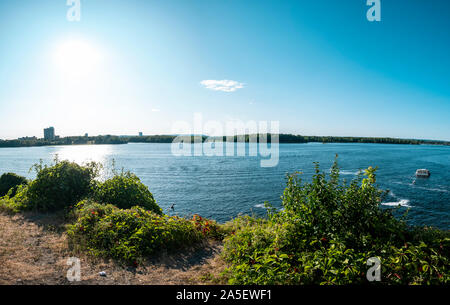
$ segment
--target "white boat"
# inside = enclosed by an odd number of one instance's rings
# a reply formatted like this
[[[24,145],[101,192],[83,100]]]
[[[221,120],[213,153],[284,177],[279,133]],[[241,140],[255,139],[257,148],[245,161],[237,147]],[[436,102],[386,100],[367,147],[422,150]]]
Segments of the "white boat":
[[[426,169],[417,169],[416,172],[416,177],[426,178],[430,177],[430,171]]]

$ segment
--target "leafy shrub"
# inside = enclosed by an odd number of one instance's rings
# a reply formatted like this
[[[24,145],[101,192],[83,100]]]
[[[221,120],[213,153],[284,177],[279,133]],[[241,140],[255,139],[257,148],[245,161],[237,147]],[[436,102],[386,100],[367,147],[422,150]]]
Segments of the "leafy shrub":
[[[161,215],[162,211],[154,199],[152,194],[144,184],[140,180],[137,176],[129,172],[125,172],[114,176],[113,178],[107,180],[103,183],[100,183],[96,189],[95,194],[95,200],[101,203],[112,204],[120,208],[128,209],[134,206],[139,206],[155,213]]]
[[[367,283],[366,274],[369,268],[366,264],[369,258],[376,257],[380,259],[382,268],[382,283],[405,284],[427,284],[446,283],[450,282],[449,265],[450,243],[449,232],[430,229],[408,227],[404,221],[395,218],[390,209],[381,209],[379,205],[385,192],[376,187],[375,169],[371,167],[348,184],[339,181],[339,165],[335,161],[328,179],[316,163],[316,172],[311,183],[303,183],[298,174],[289,175],[283,197],[283,211],[268,210],[268,216],[266,220],[242,217],[226,225],[232,228],[232,232],[225,240],[223,258],[231,264],[224,274],[231,284],[344,284]]]
[[[192,219],[191,221],[197,231],[201,232],[202,235],[205,236],[211,237],[218,240],[222,240],[226,235],[227,233],[221,225],[217,224],[217,222],[212,220],[203,218],[199,215],[198,214],[194,214]]]
[[[94,184],[94,179],[98,172],[99,165],[95,163],[90,163],[84,166],[79,165],[68,161],[58,161],[56,158],[54,166],[50,166],[34,165],[37,175],[36,179],[31,182],[26,193],[28,208],[43,211],[51,211],[60,210],[72,205],[91,194]]]
[[[68,234],[71,246],[89,250],[92,254],[112,257],[127,262],[132,262],[142,257],[151,255],[162,250],[175,250],[202,241],[207,235],[196,228],[195,222],[181,218],[157,214],[139,207],[124,210],[110,204],[106,205],[86,200],[77,204],[73,212],[76,219],[75,223],[68,228]]]
[[[226,226],[231,227],[231,232],[225,240],[223,255],[226,260],[232,264],[229,275],[230,279],[230,284],[244,284],[265,285],[281,283],[290,283],[288,269],[289,269],[288,256],[284,253],[280,253],[280,238],[283,234],[283,226],[267,220],[245,216],[234,219],[231,223],[227,223]]]
[[[19,186],[28,184],[28,182],[26,178],[13,173],[5,173],[0,176],[0,197],[6,196],[11,189],[10,197],[14,196],[18,187]]]
[[[0,211],[2,211],[10,214],[14,214],[29,209],[28,204],[28,196],[27,198],[28,186],[26,185],[20,185],[15,188],[14,196],[12,190],[9,191],[7,195],[0,199]]]

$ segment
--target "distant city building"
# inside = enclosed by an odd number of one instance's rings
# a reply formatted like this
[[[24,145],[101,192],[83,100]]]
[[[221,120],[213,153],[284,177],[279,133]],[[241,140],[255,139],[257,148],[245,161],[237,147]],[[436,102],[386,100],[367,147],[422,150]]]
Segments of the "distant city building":
[[[55,138],[55,131],[54,127],[51,127],[44,129],[44,139],[47,140],[54,140]]]
[[[38,139],[34,136],[32,137],[25,137],[19,138],[19,140],[24,141],[36,140]]]
[[[88,137],[88,133],[85,133],[85,137]]]
[[[139,132],[139,137],[142,137],[143,135],[143,133],[141,132]]]

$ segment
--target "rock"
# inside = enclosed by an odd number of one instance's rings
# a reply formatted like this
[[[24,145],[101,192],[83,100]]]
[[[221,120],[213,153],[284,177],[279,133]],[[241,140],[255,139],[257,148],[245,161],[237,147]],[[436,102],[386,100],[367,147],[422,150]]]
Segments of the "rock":
[[[101,271],[100,273],[99,271],[99,275],[103,277],[106,277],[106,272],[105,271]]]

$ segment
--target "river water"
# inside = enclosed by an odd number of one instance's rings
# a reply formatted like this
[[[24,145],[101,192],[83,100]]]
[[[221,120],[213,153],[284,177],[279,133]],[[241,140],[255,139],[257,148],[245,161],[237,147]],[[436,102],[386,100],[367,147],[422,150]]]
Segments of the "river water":
[[[335,154],[339,154],[339,161],[342,177],[349,180],[355,177],[359,170],[372,166],[378,166],[377,182],[381,188],[391,190],[383,203],[384,207],[401,206],[400,213],[409,208],[409,223],[421,225],[429,225],[450,230],[450,147],[426,145],[353,144],[323,144],[319,143],[297,144],[279,144],[279,165],[272,167],[261,167],[261,157],[247,156],[175,156],[171,150],[171,144],[150,143],[146,144],[62,146],[46,147],[16,148],[0,148],[0,173],[13,172],[31,178],[35,178],[35,173],[29,169],[41,159],[49,165],[56,154],[61,160],[66,159],[80,163],[91,161],[102,162],[107,170],[114,159],[116,169],[124,168],[137,174],[148,187],[161,207],[167,212],[170,205],[175,204],[175,213],[182,216],[197,214],[223,222],[240,214],[248,214],[265,215],[264,202],[268,201],[275,206],[281,207],[281,196],[286,183],[285,174],[297,171],[303,172],[303,179],[310,180],[314,171],[314,162],[320,162],[321,169],[328,172],[334,159]],[[431,177],[427,179],[415,179],[414,175],[417,168],[428,168],[431,172]]]

